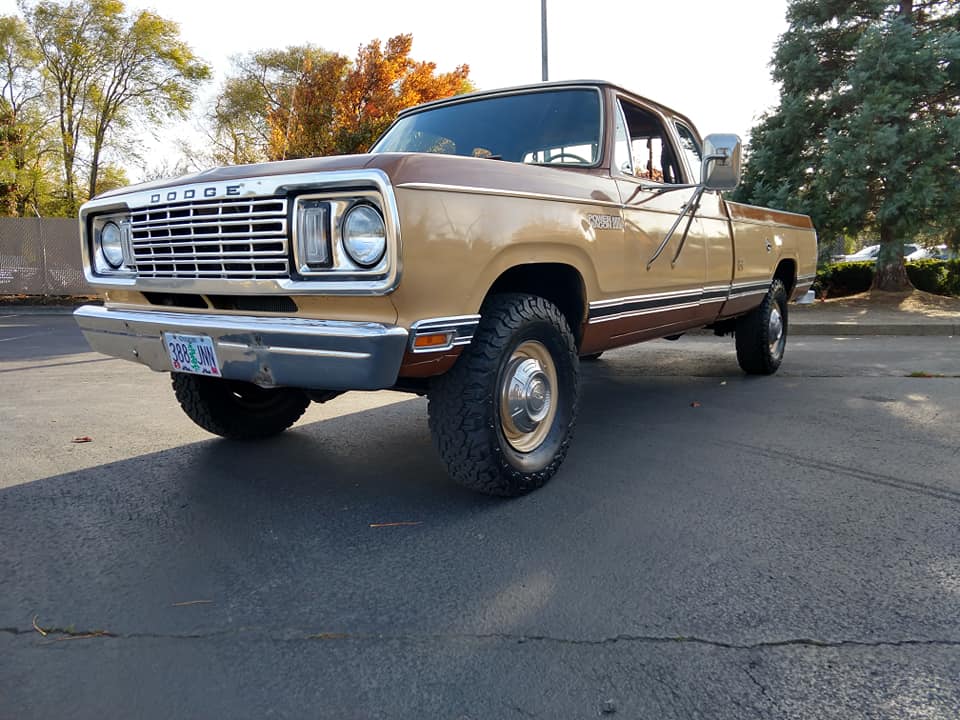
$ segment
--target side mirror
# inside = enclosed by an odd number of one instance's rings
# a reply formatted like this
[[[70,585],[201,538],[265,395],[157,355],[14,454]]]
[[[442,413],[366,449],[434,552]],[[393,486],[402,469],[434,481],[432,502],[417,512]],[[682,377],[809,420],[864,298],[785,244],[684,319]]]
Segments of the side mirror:
[[[739,183],[741,174],[742,142],[738,135],[731,134],[710,134],[704,140],[704,156],[701,174],[701,182],[706,190],[728,191],[735,189]]]

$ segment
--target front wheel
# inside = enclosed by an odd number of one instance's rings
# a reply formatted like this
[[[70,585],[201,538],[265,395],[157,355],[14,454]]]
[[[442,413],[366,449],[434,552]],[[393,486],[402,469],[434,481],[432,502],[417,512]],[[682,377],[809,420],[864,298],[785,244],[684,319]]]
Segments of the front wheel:
[[[180,373],[172,373],[172,384],[176,397],[185,413],[198,425],[209,432],[229,439],[248,440],[270,437],[284,431],[300,418],[310,403],[310,399],[302,390],[290,388],[262,388],[251,383]]]
[[[453,479],[468,488],[491,495],[519,496],[542,486],[557,472],[567,453],[577,415],[579,392],[579,367],[576,344],[564,316],[551,302],[537,296],[509,293],[492,297],[485,303],[475,337],[449,372],[431,382],[429,393],[429,420],[434,442]]]
[[[785,286],[781,280],[775,278],[768,292],[760,306],[736,321],[735,338],[738,362],[743,371],[749,374],[769,375],[775,373],[782,362],[787,338],[787,294]]]

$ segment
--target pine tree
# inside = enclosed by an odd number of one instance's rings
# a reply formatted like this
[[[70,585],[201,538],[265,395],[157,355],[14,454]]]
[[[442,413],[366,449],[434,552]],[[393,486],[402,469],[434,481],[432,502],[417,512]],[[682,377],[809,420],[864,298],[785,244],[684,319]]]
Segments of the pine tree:
[[[780,104],[753,129],[748,168],[737,198],[811,214],[823,237],[869,233],[879,235],[881,249],[874,278],[874,289],[897,290],[911,287],[903,264],[903,241],[953,236],[960,216],[960,5],[954,0],[854,0],[791,0],[788,11],[789,28],[781,38],[773,60],[773,78],[781,83]]]

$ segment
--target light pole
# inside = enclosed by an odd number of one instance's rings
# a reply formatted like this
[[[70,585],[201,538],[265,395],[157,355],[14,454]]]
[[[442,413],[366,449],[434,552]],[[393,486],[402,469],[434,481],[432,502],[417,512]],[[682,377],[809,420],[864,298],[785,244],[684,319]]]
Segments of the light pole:
[[[548,51],[547,28],[547,0],[541,0],[541,35],[542,57],[542,81],[546,82],[548,79]]]

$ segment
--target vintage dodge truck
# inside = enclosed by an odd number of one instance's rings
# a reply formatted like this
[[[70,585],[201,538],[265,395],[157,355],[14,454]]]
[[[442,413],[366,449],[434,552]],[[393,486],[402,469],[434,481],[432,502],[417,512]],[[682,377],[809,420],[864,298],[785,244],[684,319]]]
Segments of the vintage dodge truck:
[[[577,417],[580,363],[608,349],[706,327],[735,337],[738,361],[745,373],[773,374],[783,360],[789,303],[805,293],[814,280],[817,236],[808,217],[729,202],[721,194],[739,181],[741,146],[736,135],[701,136],[685,116],[609,83],[581,80],[473,93],[405,110],[367,154],[227,167],[107,193],[87,202],[79,213],[88,282],[105,294],[105,305],[79,308],[75,315],[92,349],[170,373],[176,397],[190,419],[214,434],[237,439],[263,438],[286,430],[313,401],[324,402],[347,390],[395,389],[428,396],[431,435],[453,479],[481,492],[512,497],[540,487],[556,473],[567,452]]]

